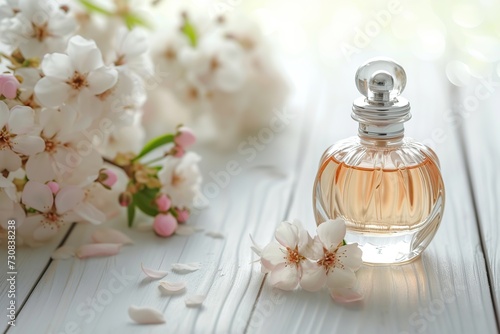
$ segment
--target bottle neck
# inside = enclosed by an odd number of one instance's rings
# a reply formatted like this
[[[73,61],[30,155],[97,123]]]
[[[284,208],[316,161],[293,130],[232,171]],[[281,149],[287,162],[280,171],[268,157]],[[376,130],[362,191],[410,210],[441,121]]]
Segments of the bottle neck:
[[[375,124],[371,123],[359,122],[358,135],[362,137],[374,139],[386,139],[399,138],[404,136],[404,126],[403,122],[399,122],[386,124]]]
[[[358,134],[361,144],[368,146],[384,147],[388,148],[393,147],[397,147],[402,145],[404,136],[404,130],[400,135],[396,136],[387,137],[379,136],[375,138],[372,136],[368,136],[360,130]]]

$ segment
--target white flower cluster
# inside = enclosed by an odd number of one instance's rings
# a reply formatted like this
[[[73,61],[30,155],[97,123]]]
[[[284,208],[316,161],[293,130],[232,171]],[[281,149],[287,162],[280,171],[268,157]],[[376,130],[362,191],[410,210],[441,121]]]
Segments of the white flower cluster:
[[[356,243],[352,244],[345,244],[344,239],[346,232],[346,226],[344,221],[340,219],[326,221],[317,227],[317,235],[313,239],[301,226],[300,221],[282,222],[277,228],[275,234],[276,242],[272,242],[262,249],[255,245],[251,248],[260,256],[263,273],[268,273],[270,285],[283,290],[294,290],[299,284],[306,291],[319,291],[326,285],[333,299],[340,302],[351,302],[360,300],[364,297],[357,290],[357,279],[355,273],[362,265],[362,252]]]
[[[227,141],[255,131],[267,124],[274,110],[280,108],[286,95],[287,87],[271,55],[271,50],[258,26],[247,17],[232,15],[214,17],[210,19],[206,14],[199,15],[183,11],[178,22],[161,31],[153,53],[157,72],[165,75],[156,93],[164,95],[165,89],[170,90],[186,111],[182,121],[196,127],[198,133],[204,130],[206,137],[220,141]],[[161,109],[161,105],[166,102],[164,97],[155,97],[153,93],[148,103],[147,112],[157,113]]]
[[[0,7],[0,38],[3,57],[8,64],[0,78],[0,226],[5,228],[9,219],[16,219],[19,241],[31,245],[37,245],[51,238],[65,223],[80,222],[102,223],[119,210],[118,192],[111,188],[119,178],[112,170],[105,167],[105,160],[125,170],[135,192],[145,191],[145,186],[132,173],[144,167],[134,156],[141,148],[142,129],[138,127],[142,106],[146,100],[145,79],[151,71],[151,61],[147,54],[148,46],[146,33],[139,28],[126,27],[134,17],[129,14],[102,43],[106,45],[105,54],[88,35],[83,38],[78,32],[88,32],[90,24],[82,25],[82,12],[53,0],[9,0]],[[170,199],[183,205],[172,209],[176,219],[187,219],[187,210],[199,184],[198,158],[192,158],[194,153],[184,154],[185,146],[173,142],[187,136],[189,146],[194,142],[194,136],[187,130],[179,131],[177,135],[170,135],[171,151],[165,154],[168,163],[151,169],[170,176],[169,181],[152,174],[145,178],[144,183],[150,182],[149,194],[177,197]],[[189,168],[191,181],[172,177],[183,174],[180,165]],[[86,20],[95,15],[86,12]],[[116,22],[116,17],[103,18]],[[160,193],[161,188],[172,192]],[[151,178],[155,178],[157,183],[151,184]],[[121,157],[121,164],[115,161]]]

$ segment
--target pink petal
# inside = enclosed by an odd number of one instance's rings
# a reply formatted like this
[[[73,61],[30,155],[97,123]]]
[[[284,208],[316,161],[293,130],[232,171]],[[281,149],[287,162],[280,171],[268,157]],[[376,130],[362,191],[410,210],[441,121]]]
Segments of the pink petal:
[[[155,309],[147,307],[139,307],[131,305],[128,310],[129,315],[132,320],[139,324],[158,324],[165,323],[165,318],[164,320],[163,314]]]
[[[179,128],[178,133],[175,138],[174,140],[177,145],[185,149],[186,149],[193,145],[196,141],[196,137],[191,129],[190,129],[186,127],[183,127]]]
[[[106,169],[101,172],[106,175],[106,178],[101,182],[105,185],[110,188],[118,181],[118,178],[115,172],[109,169]]]
[[[22,196],[22,202],[26,205],[41,212],[45,212],[49,211],[52,207],[54,200],[52,192],[48,186],[44,184],[34,181],[29,181],[25,184]]]
[[[161,270],[156,270],[149,268],[144,267],[144,264],[141,263],[141,268],[144,273],[150,278],[155,279],[159,279],[164,277],[167,276],[168,272],[169,271]]]
[[[315,263],[306,262],[303,266],[302,276],[300,281],[300,285],[304,290],[309,291],[317,291],[324,287],[327,279],[326,271],[325,271],[324,267],[320,266]]]
[[[59,192],[60,187],[58,183],[53,181],[51,181],[47,183],[47,185],[51,190],[53,194],[57,194],[58,190]]]
[[[335,220],[329,220],[319,225],[317,229],[317,233],[319,238],[323,244],[325,248],[331,251],[335,250],[342,242],[344,238],[346,233],[346,229],[345,222],[339,218]]]
[[[164,237],[167,237],[172,235],[175,231],[178,225],[177,221],[173,216],[172,214],[168,213],[166,214],[159,214],[155,217],[153,225],[153,228],[157,235]]]
[[[338,289],[335,289],[331,290],[331,297],[336,301],[342,303],[348,303],[363,300],[364,298],[363,294],[360,293],[352,289],[342,288]]]
[[[282,222],[276,230],[275,235],[276,240],[282,245],[286,247],[289,247],[293,249],[298,245],[298,227],[288,222]]]
[[[68,186],[59,190],[56,196],[55,201],[57,212],[61,214],[74,209],[78,204],[82,202],[85,196],[83,189],[79,187],[75,186]]]
[[[120,231],[110,228],[101,228],[94,231],[91,236],[93,242],[98,243],[107,243],[124,244],[122,245],[129,244],[133,244],[133,241],[126,235]]]
[[[270,284],[275,287],[284,290],[292,290],[296,288],[299,282],[299,278],[300,274],[296,266],[292,265],[286,265],[284,262],[278,265],[271,271],[269,279]]]
[[[6,98],[10,99],[14,99],[17,95],[17,91],[20,85],[18,81],[15,76],[8,74],[1,74],[0,77],[0,93],[4,95]]]
[[[110,243],[106,244],[89,244],[83,245],[78,248],[76,252],[76,256],[81,259],[94,257],[98,257],[115,255],[119,253],[122,245],[120,244],[113,244]]]
[[[183,223],[187,221],[189,219],[190,213],[188,209],[176,209],[177,213],[177,219],[179,223]]]

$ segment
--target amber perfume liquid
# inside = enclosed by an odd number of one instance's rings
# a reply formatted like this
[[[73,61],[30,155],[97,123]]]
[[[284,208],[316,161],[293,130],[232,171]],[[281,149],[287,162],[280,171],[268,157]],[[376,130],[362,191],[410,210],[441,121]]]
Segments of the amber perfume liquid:
[[[440,222],[444,205],[444,186],[439,167],[431,155],[418,154],[418,149],[403,146],[399,148],[385,149],[365,147],[357,142],[349,149],[345,145],[336,152],[327,152],[323,158],[316,178],[313,197],[316,219],[319,224],[329,218],[334,219],[339,217],[345,220],[348,232],[346,238],[348,242],[357,242],[363,250],[363,261],[370,263],[403,263],[411,260],[420,254],[433,237]],[[335,153],[341,157],[336,158]]]

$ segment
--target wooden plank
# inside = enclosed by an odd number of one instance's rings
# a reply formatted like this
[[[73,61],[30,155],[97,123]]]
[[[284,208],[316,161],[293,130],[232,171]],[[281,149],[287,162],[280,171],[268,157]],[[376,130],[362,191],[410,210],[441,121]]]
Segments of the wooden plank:
[[[456,133],[443,119],[443,111],[448,110],[448,85],[441,79],[441,70],[427,65],[418,65],[406,69],[409,77],[409,85],[404,95],[410,99],[414,116],[407,126],[407,135],[429,142],[434,141],[434,147],[440,157],[447,192],[446,209],[440,229],[431,244],[420,259],[408,265],[379,267],[364,266],[357,274],[366,300],[357,304],[348,306],[335,304],[325,290],[317,293],[309,293],[299,290],[291,292],[276,292],[265,283],[248,325],[247,333],[272,332],[293,333],[359,332],[368,333],[472,333],[492,333],[496,331],[495,319],[483,255],[479,246],[480,241],[465,168]],[[288,216],[301,219],[312,233],[315,229],[310,196],[319,158],[326,147],[339,139],[356,134],[356,126],[349,118],[351,100],[332,89],[329,103],[318,112],[304,161],[304,165]],[[335,74],[341,77],[354,75],[345,71]],[[331,82],[326,86],[335,87],[335,82]],[[346,88],[353,90],[353,85]]]
[[[498,222],[498,218],[500,214],[500,178],[498,177],[500,161],[500,133],[499,129],[500,123],[500,115],[498,111],[500,96],[497,92],[492,92],[484,98],[475,99],[477,92],[476,87],[481,87],[481,93],[487,92],[483,81],[478,81],[475,86],[463,94],[471,101],[479,101],[478,107],[471,110],[470,115],[464,114],[463,121],[463,142],[465,147],[468,169],[470,174],[475,202],[482,239],[482,245],[478,245],[484,249],[486,261],[489,273],[490,283],[496,306],[497,322],[500,317],[500,228]],[[493,82],[499,81],[496,76]]]
[[[191,224],[210,230],[219,231],[226,235],[226,239],[212,239],[201,232],[189,237],[175,236],[169,239],[161,239],[150,233],[127,230],[123,217],[111,223],[135,239],[135,245],[123,248],[121,253],[115,257],[85,260],[60,260],[52,262],[18,318],[18,325],[8,333],[112,333],[157,333],[242,332],[247,323],[262,282],[262,275],[254,271],[252,266],[249,233],[261,240],[269,238],[274,230],[274,222],[282,220],[290,201],[299,151],[287,147],[300,147],[303,123],[299,117],[291,120],[288,131],[281,136],[276,135],[274,140],[258,152],[255,159],[249,159],[250,154],[237,154],[233,156],[207,148],[203,150],[204,161],[201,165],[205,175],[205,185],[211,181],[210,171],[217,173],[225,168],[227,161],[232,159],[241,163],[242,173],[233,177],[227,187],[223,187],[207,209],[199,212]],[[203,266],[199,271],[184,275],[171,273],[165,278],[174,281],[185,280],[188,286],[186,295],[169,297],[162,296],[157,288],[158,283],[144,278],[140,268],[141,262],[152,268],[170,269],[172,263],[200,262]],[[127,314],[127,310],[130,304],[155,307],[165,315],[166,324],[155,326],[139,326],[132,323]],[[79,225],[71,234],[65,244],[76,246],[86,243],[94,227]],[[189,309],[184,306],[184,297],[193,294],[206,294],[207,298],[202,308]],[[292,105],[303,110],[305,105],[314,106],[314,101],[305,101],[300,98],[311,95],[306,92],[297,95]],[[94,309],[88,306],[88,302],[95,303]],[[123,283],[119,283],[118,277],[122,277]]]
[[[30,294],[33,288],[51,261],[51,254],[58,246],[64,238],[67,233],[70,226],[66,226],[56,238],[44,246],[33,249],[21,246],[16,246],[16,266],[17,270],[16,281],[16,299],[15,297],[16,308],[18,312]],[[2,256],[6,257],[1,261],[2,265],[0,275],[0,309],[6,310],[10,302],[9,294],[8,292],[10,288],[7,279],[9,275],[6,274],[11,270],[7,270],[7,248],[6,244],[2,244]],[[9,328],[7,321],[2,321],[0,330],[4,331]]]

